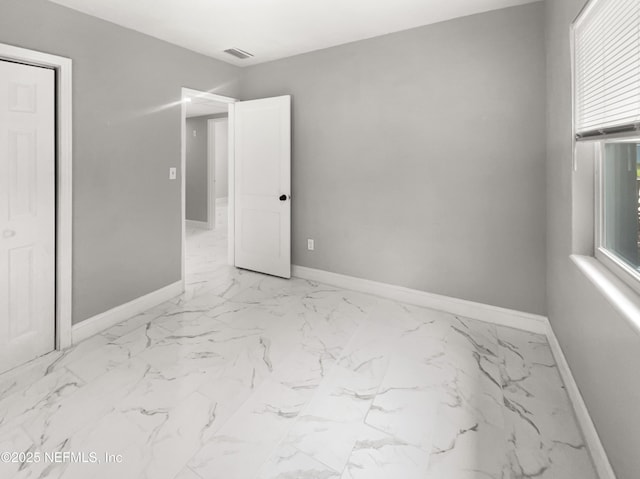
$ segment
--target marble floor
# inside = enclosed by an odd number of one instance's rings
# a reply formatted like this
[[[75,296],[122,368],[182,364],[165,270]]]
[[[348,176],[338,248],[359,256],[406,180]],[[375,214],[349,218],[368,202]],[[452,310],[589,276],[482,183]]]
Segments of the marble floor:
[[[541,336],[298,279],[284,280],[226,266],[224,227],[213,231],[189,230],[186,293],[61,352],[55,352],[0,377],[0,452],[26,453],[0,457],[0,478],[296,479],[341,479],[597,478],[547,342]]]

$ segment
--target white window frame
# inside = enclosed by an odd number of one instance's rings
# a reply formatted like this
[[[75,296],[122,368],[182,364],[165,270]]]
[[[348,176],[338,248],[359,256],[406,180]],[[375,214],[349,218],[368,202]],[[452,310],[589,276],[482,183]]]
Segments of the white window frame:
[[[595,189],[594,214],[595,212],[594,224],[595,228],[594,235],[594,252],[595,258],[637,293],[640,295],[640,272],[631,266],[610,250],[606,249],[604,245],[605,236],[604,207],[604,146],[609,143],[636,142],[640,142],[640,136],[633,135],[614,138],[604,139],[597,141],[595,147]]]

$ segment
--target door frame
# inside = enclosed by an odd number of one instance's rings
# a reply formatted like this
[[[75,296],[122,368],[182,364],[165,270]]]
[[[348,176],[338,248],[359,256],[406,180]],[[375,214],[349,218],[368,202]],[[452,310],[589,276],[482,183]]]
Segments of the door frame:
[[[56,149],[55,153],[56,163],[56,171],[55,186],[56,190],[55,225],[56,230],[55,235],[56,246],[55,251],[55,300],[56,304],[55,317],[55,349],[62,350],[72,345],[72,326],[72,208],[72,59],[0,43],[0,60],[5,60],[23,63],[29,65],[49,68],[55,70],[55,88],[56,114],[55,135]]]
[[[181,87],[181,153],[180,176],[181,202],[181,229],[182,233],[181,248],[181,279],[184,291],[185,284],[186,240],[186,179],[185,175],[186,167],[186,98],[199,97],[212,101],[228,104],[229,139],[228,144],[228,179],[229,183],[228,198],[228,230],[227,234],[228,248],[227,263],[235,266],[234,243],[234,210],[232,197],[233,193],[232,188],[234,177],[233,160],[234,156],[233,147],[234,130],[232,118],[233,106],[238,100],[234,98],[210,93],[185,87]],[[211,224],[211,208],[209,203],[208,214],[208,223]],[[207,200],[211,203],[210,192]],[[215,224],[215,211],[212,219]],[[208,188],[209,193],[212,188]]]
[[[215,219],[216,217],[215,202],[216,189],[215,184],[215,141],[214,137],[215,133],[215,119],[208,119],[207,122],[207,201],[207,228],[210,230],[215,228]]]

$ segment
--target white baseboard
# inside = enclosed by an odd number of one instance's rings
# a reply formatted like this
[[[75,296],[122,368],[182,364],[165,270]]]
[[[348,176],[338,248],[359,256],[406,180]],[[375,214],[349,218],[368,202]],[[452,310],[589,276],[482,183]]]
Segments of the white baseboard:
[[[185,220],[185,224],[187,227],[203,229],[209,229],[209,225],[208,222],[204,221],[189,220]]]
[[[584,437],[585,441],[598,475],[599,479],[616,479],[616,477],[597,432],[581,394],[569,367],[568,363],[550,323],[547,326],[547,331],[546,336],[558,368],[574,410],[575,415]]]
[[[546,336],[565,386],[588,449],[600,479],[615,479],[615,475],[568,364],[547,317],[426,292],[305,267],[292,265],[292,275],[299,278],[337,286],[347,289],[375,295],[394,300],[438,310],[457,315],[480,320],[502,326],[506,326],[539,334]]]
[[[347,289],[371,294],[407,303],[438,310],[461,316],[473,318],[483,321],[542,334],[546,334],[548,321],[546,317],[538,315],[484,304],[392,285],[305,267],[292,265],[292,275],[300,278],[338,286]]]
[[[164,287],[92,317],[77,324],[73,325],[71,335],[73,344],[99,333],[121,322],[145,311],[180,294],[184,291],[182,280]]]

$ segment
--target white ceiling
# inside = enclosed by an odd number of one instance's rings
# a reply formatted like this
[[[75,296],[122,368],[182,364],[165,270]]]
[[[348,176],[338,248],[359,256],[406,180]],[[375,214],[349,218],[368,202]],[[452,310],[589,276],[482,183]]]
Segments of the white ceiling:
[[[536,0],[49,0],[54,2],[236,65],[244,66],[272,60],[459,17],[531,2]],[[252,59],[238,60],[222,51],[229,48],[238,48],[254,54]]]
[[[194,96],[189,96],[190,101],[186,102],[186,117],[188,118],[223,113],[228,113],[228,103],[216,102]]]

